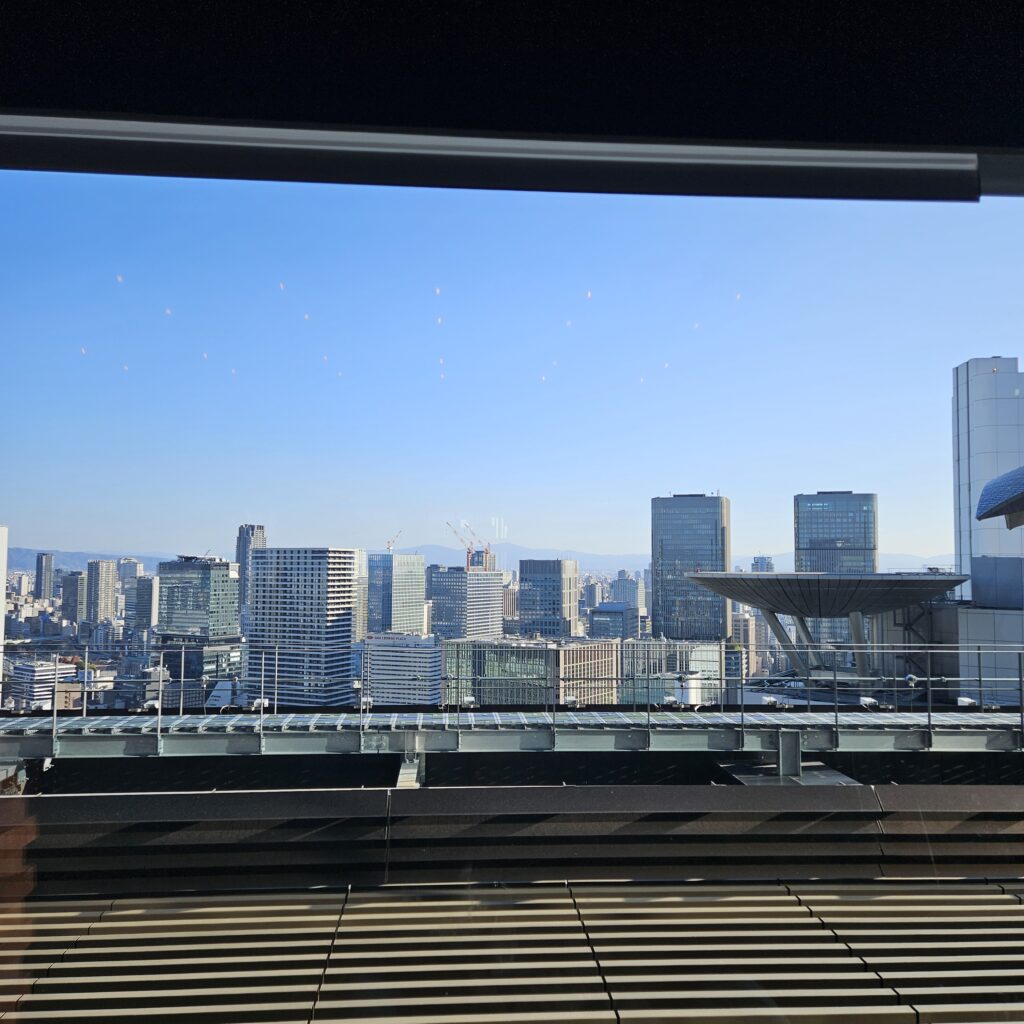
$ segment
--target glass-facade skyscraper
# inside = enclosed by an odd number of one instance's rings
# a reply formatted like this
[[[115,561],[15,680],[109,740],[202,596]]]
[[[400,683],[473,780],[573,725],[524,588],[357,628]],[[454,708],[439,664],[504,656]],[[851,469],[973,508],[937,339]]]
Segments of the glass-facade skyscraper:
[[[367,555],[367,631],[371,633],[394,632],[399,633],[422,634],[424,629],[425,575],[426,571],[423,556],[416,554],[398,554],[390,552]]]
[[[36,573],[34,589],[34,597],[43,600],[48,600],[52,598],[54,577],[53,553],[39,552],[36,557]]]
[[[878,568],[877,513],[877,495],[847,491],[820,491],[814,494],[797,494],[794,499],[795,572],[849,573],[876,573]]]
[[[813,494],[799,494],[794,496],[795,571],[800,572],[843,573],[876,573],[878,568],[877,515],[877,495],[847,491],[820,491]],[[809,620],[808,625],[812,638],[821,645],[845,645],[851,642],[849,620],[842,618]],[[851,663],[848,655],[843,664]]]
[[[652,499],[652,636],[678,640],[713,641],[727,638],[731,633],[731,607],[727,600],[687,579],[687,573],[699,571],[727,571],[731,565],[730,508],[729,498],[700,494],[680,494]]]
[[[240,662],[239,574],[237,565],[218,558],[195,556],[181,556],[176,560],[159,563],[158,610],[156,629],[159,647],[167,656],[166,664],[175,678],[198,678],[203,675],[217,677],[237,672]],[[183,654],[179,660],[174,657],[174,651]]]
[[[267,548],[265,526],[258,524],[244,524],[239,527],[236,542],[236,562],[239,567],[239,603],[240,619],[244,634],[248,621],[249,585],[251,570],[252,551]]]

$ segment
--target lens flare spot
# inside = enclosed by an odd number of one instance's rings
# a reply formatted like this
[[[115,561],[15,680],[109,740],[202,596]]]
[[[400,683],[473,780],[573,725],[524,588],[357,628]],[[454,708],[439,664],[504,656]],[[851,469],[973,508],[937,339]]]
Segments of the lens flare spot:
[[[117,274],[115,277],[116,282],[119,283],[123,283],[124,281],[124,276],[121,274]]]
[[[166,316],[170,316],[172,315],[172,311],[170,307],[165,307],[164,311],[164,315]]]

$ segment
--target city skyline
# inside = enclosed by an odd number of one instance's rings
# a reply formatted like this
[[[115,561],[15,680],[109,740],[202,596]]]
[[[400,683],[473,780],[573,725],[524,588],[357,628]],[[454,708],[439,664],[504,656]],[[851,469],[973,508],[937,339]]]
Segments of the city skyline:
[[[20,546],[54,549],[223,552],[238,522],[260,521],[279,542],[380,548],[399,531],[423,544],[444,544],[447,520],[467,520],[490,540],[605,552],[646,550],[649,498],[684,491],[719,492],[732,500],[735,551],[787,551],[791,495],[836,487],[879,494],[879,548],[925,556],[953,549],[952,482],[949,463],[950,368],[987,350],[1014,356],[1021,313],[1018,238],[1024,215],[1009,202],[951,205],[534,194],[8,173],[4,174],[5,217],[18,260],[8,271],[12,302],[0,312],[9,395],[34,393],[42,373],[61,400],[34,423],[34,452],[60,451],[81,431],[117,443],[118,486],[98,481],[91,460],[30,458],[0,513]],[[160,502],[154,502],[146,466],[169,443],[176,458],[204,467],[204,501],[160,475]],[[88,493],[69,521],[61,496]],[[590,415],[596,404],[608,424],[598,443]],[[880,460],[878,445],[900,436],[899,454]],[[915,511],[923,502],[944,512],[923,524]],[[408,459],[378,458],[400,444]],[[600,489],[599,504],[572,500]],[[443,471],[469,462],[476,473]],[[422,437],[422,458],[407,442]]]

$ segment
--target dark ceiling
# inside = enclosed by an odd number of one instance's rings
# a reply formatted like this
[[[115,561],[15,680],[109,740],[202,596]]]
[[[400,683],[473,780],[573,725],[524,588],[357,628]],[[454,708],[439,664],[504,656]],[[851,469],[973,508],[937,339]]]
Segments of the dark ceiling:
[[[1014,2],[903,4],[861,3],[720,3],[703,5],[643,0],[607,5],[574,2],[379,0],[359,3],[257,5],[249,3],[5,4],[0,12],[0,111],[8,113],[70,113],[426,130],[766,142],[988,148],[1024,147],[1024,5]]]

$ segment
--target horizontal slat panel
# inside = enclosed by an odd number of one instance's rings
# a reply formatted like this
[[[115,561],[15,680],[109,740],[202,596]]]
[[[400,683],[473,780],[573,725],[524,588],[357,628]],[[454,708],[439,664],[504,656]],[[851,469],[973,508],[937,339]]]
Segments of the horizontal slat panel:
[[[864,884],[564,883],[494,886],[389,886],[320,894],[298,893],[0,903],[0,1024],[16,1021],[111,1020],[280,1022],[355,1021],[442,1024],[589,1021],[792,1022],[969,1022],[1024,1019],[1024,906],[1007,884],[875,880]]]

